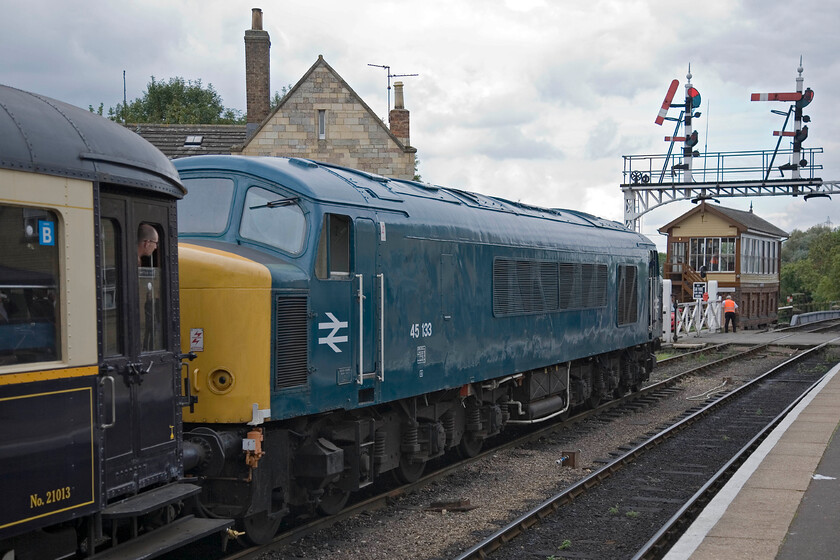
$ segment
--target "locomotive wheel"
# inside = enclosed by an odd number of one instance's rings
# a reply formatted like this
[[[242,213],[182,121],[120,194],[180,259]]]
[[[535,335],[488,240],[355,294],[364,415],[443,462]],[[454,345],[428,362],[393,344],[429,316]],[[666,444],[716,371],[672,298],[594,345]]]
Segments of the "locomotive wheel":
[[[328,516],[337,514],[345,507],[351,492],[343,490],[330,484],[325,490],[318,504],[317,509],[320,514]]]
[[[628,388],[624,384],[620,384],[614,391],[613,394],[613,398],[618,399],[624,396],[628,392]]]
[[[422,476],[425,466],[425,462],[412,462],[404,456],[402,456],[398,467],[393,471],[395,479],[400,483],[405,484],[414,482]]]
[[[483,445],[483,438],[476,437],[466,432],[462,437],[458,445],[457,450],[460,457],[466,459],[474,457],[480,452]]]
[[[268,516],[267,512],[264,511],[242,519],[237,522],[241,530],[245,531],[245,539],[253,545],[263,545],[269,543],[275,536],[282,522],[282,516],[279,515],[273,519]]]

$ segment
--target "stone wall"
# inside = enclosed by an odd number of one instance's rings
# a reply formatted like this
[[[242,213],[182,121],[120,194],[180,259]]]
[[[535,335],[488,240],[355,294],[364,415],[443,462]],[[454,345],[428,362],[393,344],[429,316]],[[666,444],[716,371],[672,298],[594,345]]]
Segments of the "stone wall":
[[[358,169],[390,177],[410,179],[414,176],[414,155],[417,150],[399,144],[381,122],[328,66],[320,57],[309,75],[292,90],[279,108],[256,134],[249,140],[242,153],[248,155],[302,157]],[[319,139],[319,111],[324,111],[325,122],[324,139]]]

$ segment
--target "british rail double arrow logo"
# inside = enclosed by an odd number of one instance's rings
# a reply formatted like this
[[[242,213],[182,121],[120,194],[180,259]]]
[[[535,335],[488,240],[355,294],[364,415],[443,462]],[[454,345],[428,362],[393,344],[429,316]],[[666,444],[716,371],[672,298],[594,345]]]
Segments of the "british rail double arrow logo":
[[[331,322],[321,323],[318,324],[318,329],[321,330],[332,329],[330,333],[325,337],[321,337],[317,340],[319,344],[327,344],[335,353],[340,353],[343,351],[335,344],[340,343],[348,342],[348,335],[338,336],[339,329],[348,328],[348,322],[344,321],[339,321],[332,313],[328,312],[326,314]]]

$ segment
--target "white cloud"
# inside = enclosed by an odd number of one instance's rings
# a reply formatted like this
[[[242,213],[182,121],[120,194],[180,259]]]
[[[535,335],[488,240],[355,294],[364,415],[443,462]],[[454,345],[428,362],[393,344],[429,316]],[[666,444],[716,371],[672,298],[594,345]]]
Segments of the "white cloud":
[[[594,0],[584,3],[567,0],[474,0],[409,3],[386,0],[353,3],[334,0],[289,0],[263,4],[264,26],[271,36],[272,91],[296,82],[321,54],[380,116],[386,116],[386,71],[367,64],[389,65],[393,74],[420,74],[404,78],[406,106],[411,112],[411,141],[418,150],[424,180],[541,205],[573,208],[621,221],[624,154],[664,154],[674,123],[659,127],[652,123],[671,79],[679,79],[681,96],[689,63],[703,102],[695,127],[700,131],[700,151],[771,150],[782,119],[769,111],[786,107],[780,103],[749,103],[750,92],[793,91],[800,54],[804,57],[805,83],[817,93],[807,112],[813,118],[807,146],[826,148],[813,159],[824,168],[815,173],[827,179],[840,178],[840,141],[831,133],[840,117],[833,107],[840,66],[839,51],[840,6],[830,2],[814,4],[805,13],[788,0],[707,0],[684,9],[670,0]],[[128,99],[140,96],[152,75],[163,80],[176,75],[213,84],[227,106],[245,110],[244,31],[250,27],[253,1],[141,0],[134,2],[35,0],[0,0],[0,82],[38,92],[85,107],[103,102],[107,108],[123,100],[122,73],[125,69]],[[755,211],[788,230],[840,219],[837,202],[765,197],[753,200]],[[688,202],[664,206],[644,216],[644,232],[659,242],[655,229],[691,207]],[[749,199],[720,199],[724,205],[747,209]]]

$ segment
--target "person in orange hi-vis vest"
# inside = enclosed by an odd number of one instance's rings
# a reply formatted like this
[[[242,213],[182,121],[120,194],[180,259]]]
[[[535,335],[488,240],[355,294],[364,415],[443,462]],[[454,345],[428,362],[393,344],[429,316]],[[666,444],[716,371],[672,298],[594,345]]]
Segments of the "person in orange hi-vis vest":
[[[724,299],[723,305],[725,316],[725,332],[728,333],[728,329],[730,321],[732,322],[733,333],[736,332],[736,310],[738,309],[738,305],[732,299],[730,295],[727,295],[725,301]]]

